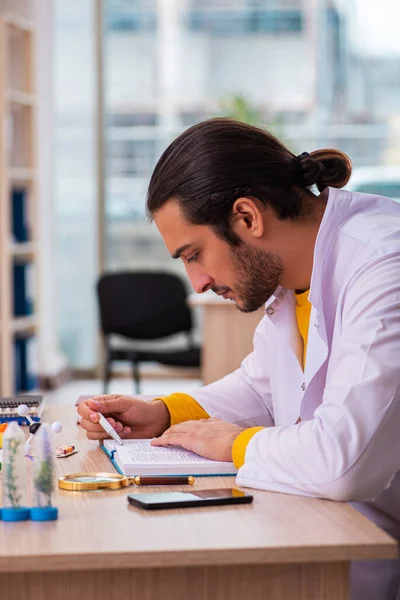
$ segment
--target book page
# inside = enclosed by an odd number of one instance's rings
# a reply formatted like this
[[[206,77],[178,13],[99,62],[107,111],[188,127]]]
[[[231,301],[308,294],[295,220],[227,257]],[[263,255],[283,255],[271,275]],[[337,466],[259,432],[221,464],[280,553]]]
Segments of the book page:
[[[129,463],[138,464],[172,464],[193,463],[214,464],[219,461],[208,460],[197,454],[187,450],[179,446],[154,447],[150,445],[150,440],[141,440],[128,440],[124,441],[124,446],[117,448],[118,452],[125,457],[125,449],[129,458]]]

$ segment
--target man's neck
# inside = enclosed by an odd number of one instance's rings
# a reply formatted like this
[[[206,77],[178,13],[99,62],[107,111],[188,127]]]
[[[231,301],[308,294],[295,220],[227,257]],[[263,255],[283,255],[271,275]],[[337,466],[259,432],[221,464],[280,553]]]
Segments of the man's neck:
[[[284,224],[282,234],[282,251],[281,255],[284,263],[284,279],[282,283],[283,286],[300,292],[308,290],[310,286],[313,267],[315,246],[317,237],[326,206],[326,202],[319,197],[315,197],[315,205],[312,214],[306,218],[293,221],[288,221]]]

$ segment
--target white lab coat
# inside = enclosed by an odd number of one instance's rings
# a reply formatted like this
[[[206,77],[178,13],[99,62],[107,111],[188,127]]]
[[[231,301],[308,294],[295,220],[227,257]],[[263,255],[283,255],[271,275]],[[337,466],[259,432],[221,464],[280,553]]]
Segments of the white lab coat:
[[[312,304],[305,371],[301,368],[302,342],[296,322],[294,293],[279,287],[266,304],[265,315],[255,332],[253,351],[235,372],[197,391],[193,396],[211,416],[248,426],[261,425],[270,426],[256,434],[248,445],[244,464],[238,473],[237,484],[261,489],[343,501],[362,502],[357,507],[400,540],[400,204],[383,197],[327,188],[322,195],[328,203],[317,237],[309,298]],[[359,600],[394,600],[399,590],[400,572],[397,560],[371,568],[371,562],[359,583],[355,570],[353,598]],[[300,415],[301,423],[295,424]]]

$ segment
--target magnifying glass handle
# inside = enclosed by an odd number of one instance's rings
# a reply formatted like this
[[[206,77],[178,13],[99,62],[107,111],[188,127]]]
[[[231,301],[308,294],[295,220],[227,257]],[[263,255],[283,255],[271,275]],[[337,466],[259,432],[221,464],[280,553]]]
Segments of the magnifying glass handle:
[[[137,476],[129,478],[131,486],[133,484],[140,486],[147,485],[157,485],[161,486],[166,485],[193,485],[195,480],[193,476],[187,476],[181,475],[183,476]]]

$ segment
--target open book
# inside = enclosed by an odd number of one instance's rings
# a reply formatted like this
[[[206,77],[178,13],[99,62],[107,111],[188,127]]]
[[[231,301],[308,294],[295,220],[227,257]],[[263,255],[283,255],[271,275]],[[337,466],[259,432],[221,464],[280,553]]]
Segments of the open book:
[[[103,449],[113,461],[114,466],[122,473],[128,476],[147,475],[235,475],[237,471],[233,462],[226,462],[210,460],[204,458],[179,446],[154,447],[150,445],[150,439],[142,439],[124,440],[122,446],[111,439],[106,439],[102,445]]]

